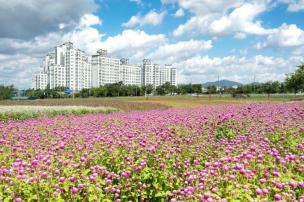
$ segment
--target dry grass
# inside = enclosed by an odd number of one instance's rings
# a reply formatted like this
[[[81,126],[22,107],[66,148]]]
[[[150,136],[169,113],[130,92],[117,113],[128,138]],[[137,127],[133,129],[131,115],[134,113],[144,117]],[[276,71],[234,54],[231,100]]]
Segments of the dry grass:
[[[192,96],[151,96],[147,98],[145,97],[125,97],[103,98],[88,98],[66,99],[56,99],[34,100],[12,100],[0,101],[0,105],[24,105],[47,106],[88,106],[99,107],[97,106],[112,107],[120,110],[127,111],[137,111],[157,109],[177,108],[181,108],[198,107],[203,105],[216,104],[236,104],[256,102],[278,102],[291,101],[296,98],[292,95],[271,95],[269,99],[267,95],[252,95],[248,98],[243,99],[241,98],[233,98],[229,95],[213,95],[211,96],[205,95],[200,97]],[[297,96],[297,99],[303,100],[303,96]]]
[[[136,99],[131,99],[128,101],[135,102],[146,103],[162,105],[175,108],[182,108],[197,107],[205,105],[224,104],[237,104],[266,102],[283,102],[295,100],[294,96],[275,95],[269,96],[269,99],[267,95],[259,95],[251,96],[247,98],[233,98],[229,95],[204,95],[202,96],[164,96],[162,97],[158,96],[154,97],[150,97],[147,99],[143,97]],[[303,95],[296,98],[302,100],[303,100]]]
[[[13,106],[20,105],[43,106],[84,106],[101,107],[99,106],[106,107],[111,107],[125,111],[137,111],[157,109],[165,109],[169,107],[161,104],[160,104],[148,102],[143,102],[140,100],[136,101],[136,99],[132,99],[128,98],[125,99],[121,98],[111,98],[113,99],[105,98],[106,99],[100,98],[88,98],[86,99],[50,99],[28,100],[4,100],[0,101],[0,105],[6,105]]]

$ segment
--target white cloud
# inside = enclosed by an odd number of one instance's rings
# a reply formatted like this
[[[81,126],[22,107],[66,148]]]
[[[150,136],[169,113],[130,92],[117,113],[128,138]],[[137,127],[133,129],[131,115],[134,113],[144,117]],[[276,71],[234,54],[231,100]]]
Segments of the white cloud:
[[[234,38],[239,39],[241,40],[246,38],[248,36],[246,34],[241,32],[237,32],[234,36]]]
[[[244,0],[162,0],[160,1],[164,4],[178,4],[181,8],[185,10],[189,10],[191,12],[196,15],[201,15],[199,16],[206,15],[212,13],[225,13],[228,9],[236,7],[241,4]]]
[[[166,13],[165,11],[158,13],[152,10],[153,11],[148,12],[145,16],[132,16],[129,20],[128,22],[124,23],[123,24],[124,27],[133,27],[137,25],[143,26],[146,25],[153,25],[155,26],[161,24],[163,20]]]
[[[72,30],[79,20],[84,14],[94,12],[97,6],[94,0],[38,0],[28,0],[24,1],[20,0],[0,0],[0,22],[1,26],[0,33],[0,38],[8,38],[25,39],[30,40],[37,36],[43,35],[52,32],[56,32],[63,28],[67,30]]]
[[[194,35],[206,33],[213,36],[234,35],[236,38],[241,39],[245,38],[247,34],[258,35],[264,35],[268,34],[272,32],[272,30],[263,28],[260,21],[255,20],[261,13],[265,12],[267,8],[267,4],[259,1],[255,3],[243,3],[242,5],[236,4],[238,7],[234,7],[230,13],[227,12],[228,7],[223,4],[222,9],[217,12],[210,13],[203,13],[199,12],[188,20],[185,24],[179,25],[177,29],[173,33],[174,36],[179,36],[185,34],[194,34]],[[211,3],[211,6],[215,5]]]
[[[64,29],[66,25],[64,24],[66,23],[61,23],[58,25],[59,29]]]
[[[4,84],[5,85],[10,85],[12,84],[18,87],[22,87],[27,86],[29,87],[29,83],[31,82],[31,75],[33,71],[35,71],[36,67],[41,61],[37,58],[26,55],[16,54],[12,55],[0,54],[0,85]]]
[[[96,49],[97,51],[101,45],[101,39],[104,35],[100,33],[97,29],[90,27],[80,30],[75,30],[66,34],[63,35],[60,42],[59,43],[61,43],[66,41],[70,41],[74,43],[75,45],[75,47],[77,47],[82,50],[83,50],[88,54],[92,54],[96,53]],[[58,43],[56,44],[55,45],[59,44]]]
[[[185,15],[184,12],[184,10],[180,8],[181,9],[178,9],[174,15],[176,17],[181,17]]]
[[[91,14],[86,14],[82,16],[80,20],[79,26],[84,27],[89,27],[95,25],[101,25],[102,23],[99,17],[95,15]]]
[[[130,0],[130,2],[133,2],[137,4],[141,4],[143,2],[140,0]]]
[[[279,2],[286,3],[288,6],[287,10],[291,12],[298,12],[304,10],[304,0],[282,0]]]
[[[265,42],[260,42],[257,44],[257,48],[263,48],[267,47],[278,48],[290,48],[302,46],[304,45],[304,31],[301,29],[296,26],[298,25],[293,24],[289,25],[287,24],[283,24],[272,32],[267,38]]]
[[[217,80],[218,74],[220,77],[220,79],[227,79],[236,81],[244,83],[249,83],[253,81],[254,75],[256,75],[256,80],[260,82],[265,82],[269,81],[278,80],[283,81],[287,73],[293,72],[300,61],[300,57],[291,57],[287,60],[280,58],[258,55],[250,57],[240,56],[229,56],[221,58],[217,57],[212,58],[208,56],[196,56],[178,63],[174,64],[177,68],[180,82],[183,83],[191,82],[196,83],[203,83],[209,81]]]
[[[121,34],[114,36],[109,37],[104,41],[101,43],[101,47],[108,49],[109,52],[118,55],[125,55],[125,57],[129,57],[139,52],[145,52],[161,45],[165,43],[166,39],[165,35],[161,34],[155,35],[150,35],[141,30],[124,30]]]
[[[166,44],[158,48],[152,53],[148,56],[151,58],[162,63],[168,63],[177,62],[202,53],[212,48],[212,41],[210,40],[206,41],[200,40],[191,40],[187,41],[180,41],[176,43],[172,44]]]

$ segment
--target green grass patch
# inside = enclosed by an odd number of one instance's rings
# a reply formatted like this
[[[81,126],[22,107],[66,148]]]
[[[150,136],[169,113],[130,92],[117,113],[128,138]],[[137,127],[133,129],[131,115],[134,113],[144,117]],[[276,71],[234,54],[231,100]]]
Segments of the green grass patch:
[[[78,115],[90,113],[109,113],[114,111],[118,111],[118,109],[110,107],[98,107],[78,106],[0,106],[0,120],[4,121],[11,120],[22,120],[30,118],[34,118],[42,116],[46,116],[67,115]]]

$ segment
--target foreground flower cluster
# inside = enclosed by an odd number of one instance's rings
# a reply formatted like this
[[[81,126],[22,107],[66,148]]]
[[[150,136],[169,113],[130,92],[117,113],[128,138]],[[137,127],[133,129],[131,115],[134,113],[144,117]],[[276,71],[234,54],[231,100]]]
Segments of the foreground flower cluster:
[[[220,105],[196,109],[177,109],[124,113],[118,112],[107,115],[60,116],[15,122],[0,123],[0,201],[42,201],[46,199],[50,201],[102,201],[142,201],[285,201],[304,201],[304,106],[300,103],[280,104]]]

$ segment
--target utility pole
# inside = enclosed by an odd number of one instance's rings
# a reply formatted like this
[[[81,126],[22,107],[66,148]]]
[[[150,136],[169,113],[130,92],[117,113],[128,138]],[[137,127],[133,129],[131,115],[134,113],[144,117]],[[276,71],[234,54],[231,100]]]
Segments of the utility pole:
[[[256,73],[254,73],[254,82],[253,80],[254,93],[255,95],[255,88],[256,82],[255,84],[256,77]]]
[[[219,95],[221,92],[220,86],[219,73],[218,75],[218,87]]]

